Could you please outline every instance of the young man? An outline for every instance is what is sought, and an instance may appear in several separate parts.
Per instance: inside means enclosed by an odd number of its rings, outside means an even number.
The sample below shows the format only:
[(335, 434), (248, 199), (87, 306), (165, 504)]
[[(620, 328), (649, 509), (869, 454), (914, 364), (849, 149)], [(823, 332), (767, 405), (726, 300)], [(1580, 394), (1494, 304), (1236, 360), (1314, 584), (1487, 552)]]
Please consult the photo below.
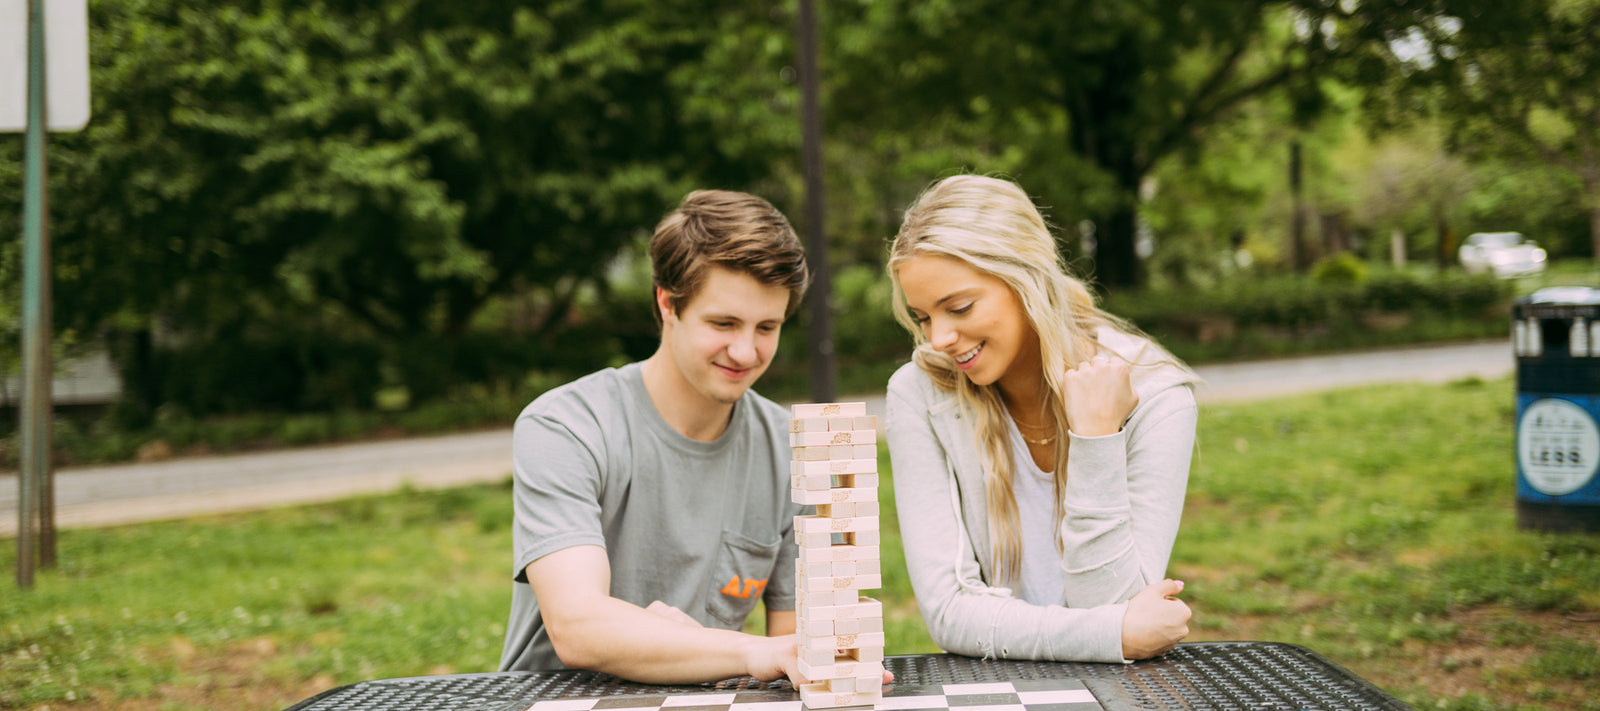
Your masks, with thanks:
[[(650, 244), (660, 345), (648, 360), (595, 373), (540, 396), (519, 415), (514, 428), (514, 592), (500, 670), (589, 669), (647, 683), (700, 682), (748, 674), (762, 680), (797, 676), (793, 517), (802, 511), (789, 497), (788, 412), (749, 389), (771, 363), (784, 321), (794, 312), (809, 283), (803, 248), (786, 219), (765, 200), (741, 192), (701, 191), (689, 194), (657, 227)], [(765, 602), (767, 638), (738, 632), (758, 601)]]

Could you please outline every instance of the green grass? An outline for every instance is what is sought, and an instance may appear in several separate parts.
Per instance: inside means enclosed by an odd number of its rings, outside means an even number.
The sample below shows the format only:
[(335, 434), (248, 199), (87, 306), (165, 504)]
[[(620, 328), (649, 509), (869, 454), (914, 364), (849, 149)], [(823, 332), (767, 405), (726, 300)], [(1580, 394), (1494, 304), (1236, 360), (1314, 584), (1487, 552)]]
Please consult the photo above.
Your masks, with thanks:
[[(1193, 640), (1262, 639), (1304, 644), (1422, 709), (1600, 709), (1600, 536), (1518, 531), (1513, 515), (1512, 385), (1506, 380), (1353, 390), (1267, 402), (1204, 408), (1186, 514), (1170, 572), (1189, 583), (1184, 596), (1195, 611)], [(497, 663), (509, 597), (509, 487), (501, 485), (421, 492), (250, 514), (61, 534), (61, 569), (41, 574), (33, 591), (15, 589), (15, 544), (0, 549), (0, 708), (280, 709), (329, 686), (376, 678), (491, 670)], [(890, 487), (884, 486), (884, 600), (889, 654), (932, 651), (904, 573)]]
[(1514, 521), (1513, 409), (1511, 383), (1469, 380), (1443, 387), (1378, 387), (1255, 404), (1208, 408), (1202, 413), (1199, 455), (1171, 572), (1190, 581), (1187, 597), (1195, 609), (1198, 639), (1256, 638), (1302, 643), (1369, 677), (1416, 706), (1449, 708), (1599, 708), (1594, 640), (1600, 639), (1600, 534), (1553, 534), (1518, 530)]

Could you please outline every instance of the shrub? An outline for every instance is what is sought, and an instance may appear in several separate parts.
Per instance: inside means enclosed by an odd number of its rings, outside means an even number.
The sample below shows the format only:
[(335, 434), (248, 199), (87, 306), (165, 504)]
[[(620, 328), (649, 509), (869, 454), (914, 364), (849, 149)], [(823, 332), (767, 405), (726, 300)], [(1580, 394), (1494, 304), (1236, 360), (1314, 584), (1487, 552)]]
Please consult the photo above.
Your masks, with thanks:
[(1361, 284), (1367, 280), (1367, 265), (1350, 252), (1342, 252), (1320, 260), (1312, 267), (1311, 275), (1315, 281), (1325, 284)]
[[(1132, 322), (1187, 359), (1202, 360), (1396, 344), (1415, 341), (1504, 335), (1510, 325), (1498, 310), (1506, 308), (1512, 295), (1510, 287), (1503, 281), (1455, 272), (1436, 274), (1400, 271), (1380, 271), (1363, 278), (1367, 265), (1354, 268), (1340, 260), (1325, 260), (1319, 267), (1319, 279), (1289, 275), (1234, 281), (1209, 290), (1158, 290), (1109, 296), (1105, 308)], [(1377, 329), (1361, 316), (1375, 312), (1405, 315), (1404, 321), (1417, 325), (1408, 329)]]

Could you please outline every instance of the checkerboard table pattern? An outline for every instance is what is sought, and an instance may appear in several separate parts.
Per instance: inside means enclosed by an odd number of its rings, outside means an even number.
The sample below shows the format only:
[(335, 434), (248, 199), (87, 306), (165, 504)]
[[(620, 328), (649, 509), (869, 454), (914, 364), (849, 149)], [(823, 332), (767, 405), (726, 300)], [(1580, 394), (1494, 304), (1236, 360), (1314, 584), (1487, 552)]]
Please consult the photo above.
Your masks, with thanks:
[[(892, 686), (870, 705), (878, 711), (1099, 711), (1103, 708), (1081, 680), (1073, 678), (916, 686)], [(536, 702), (526, 711), (802, 711), (805, 706), (792, 690), (762, 690), (732, 692), (549, 700)]]

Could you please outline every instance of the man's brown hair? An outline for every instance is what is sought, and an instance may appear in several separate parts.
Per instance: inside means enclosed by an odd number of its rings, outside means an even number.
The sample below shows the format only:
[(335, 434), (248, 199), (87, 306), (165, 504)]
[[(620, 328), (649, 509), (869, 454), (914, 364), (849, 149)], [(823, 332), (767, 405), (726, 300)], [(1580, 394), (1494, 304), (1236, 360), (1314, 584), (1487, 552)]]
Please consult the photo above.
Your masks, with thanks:
[[(693, 191), (658, 224), (649, 244), (654, 285), (667, 293), (674, 311), (679, 311), (696, 296), (706, 280), (707, 267), (714, 265), (745, 273), (764, 284), (784, 287), (790, 292), (784, 318), (793, 315), (809, 284), (809, 273), (802, 244), (786, 218), (766, 200), (746, 193), (721, 190)], [(659, 326), (662, 320), (659, 307), (651, 311)]]

